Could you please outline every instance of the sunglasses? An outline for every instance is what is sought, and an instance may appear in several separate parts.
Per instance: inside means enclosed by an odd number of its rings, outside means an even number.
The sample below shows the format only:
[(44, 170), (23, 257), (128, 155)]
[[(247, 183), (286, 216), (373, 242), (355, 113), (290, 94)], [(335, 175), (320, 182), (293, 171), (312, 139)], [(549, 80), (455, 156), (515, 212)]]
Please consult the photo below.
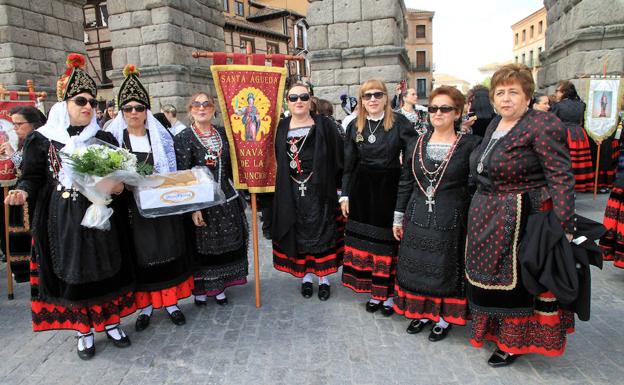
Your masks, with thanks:
[(198, 109), (201, 107), (207, 108), (210, 107), (214, 107), (214, 103), (210, 101), (205, 101), (201, 102), (197, 101), (193, 101), (190, 106), (194, 109)]
[(90, 99), (80, 96), (68, 100), (72, 101), (78, 106), (82, 107), (87, 105), (88, 104), (93, 108), (94, 108), (98, 105), (98, 101), (97, 100), (93, 98)]
[(131, 106), (123, 106), (121, 109), (123, 112), (128, 113), (132, 112), (133, 110), (137, 112), (142, 112), (146, 111), (147, 107), (143, 105), (135, 105)]
[(362, 99), (367, 101), (372, 99), (373, 97), (378, 100), (384, 97), (385, 93), (383, 92), (375, 92), (373, 93), (366, 93), (362, 94)]
[(301, 101), (305, 102), (310, 100), (310, 94), (308, 93), (303, 93), (301, 94), (289, 94), (288, 97), (288, 101), (293, 103), (300, 99)]
[(455, 107), (444, 105), (442, 106), (429, 106), (428, 108), (428, 112), (432, 114), (434, 114), (438, 112), (438, 110), (442, 112), (443, 113), (447, 113), (451, 112), (455, 110)]

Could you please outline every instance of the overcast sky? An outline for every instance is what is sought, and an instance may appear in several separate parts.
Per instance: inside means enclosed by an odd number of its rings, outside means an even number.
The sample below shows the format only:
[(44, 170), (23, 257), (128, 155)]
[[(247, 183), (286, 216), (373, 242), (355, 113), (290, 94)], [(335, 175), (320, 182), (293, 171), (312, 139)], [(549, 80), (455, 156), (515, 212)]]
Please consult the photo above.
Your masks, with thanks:
[(406, 7), (434, 11), (433, 26), (433, 61), (436, 72), (448, 74), (461, 78), (471, 83), (480, 82), (483, 76), (479, 74), (478, 69), (481, 65), (512, 59), (512, 38), (511, 25), (541, 8), (544, 0), (405, 0)]

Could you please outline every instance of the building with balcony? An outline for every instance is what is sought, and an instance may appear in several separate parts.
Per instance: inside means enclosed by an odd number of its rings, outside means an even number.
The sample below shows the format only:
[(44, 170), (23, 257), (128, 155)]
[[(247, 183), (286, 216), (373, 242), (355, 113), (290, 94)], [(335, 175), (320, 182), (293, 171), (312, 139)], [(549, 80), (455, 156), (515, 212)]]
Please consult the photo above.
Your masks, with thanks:
[(513, 53), (513, 61), (516, 63), (522, 63), (532, 68), (534, 79), (537, 79), (538, 68), (541, 66), (539, 56), (544, 51), (546, 42), (547, 13), (546, 8), (542, 8), (533, 13), (512, 25)]
[(432, 22), (435, 12), (416, 9), (408, 9), (405, 16), (407, 27), (407, 36), (405, 40), (405, 47), (411, 62), (408, 73), (408, 87), (416, 90), (420, 104), (427, 104), (429, 94), (432, 89), (433, 75), (433, 53)]
[[(308, 25), (305, 19), (309, 0), (273, 0), (265, 1), (243, 0), (222, 0), (225, 19), (224, 31), (226, 52), (246, 52), (248, 45), (252, 53), (278, 53), (296, 55), (307, 54), (307, 33)], [(288, 62), (289, 77), (291, 82), (296, 81), (309, 77), (309, 62)]]

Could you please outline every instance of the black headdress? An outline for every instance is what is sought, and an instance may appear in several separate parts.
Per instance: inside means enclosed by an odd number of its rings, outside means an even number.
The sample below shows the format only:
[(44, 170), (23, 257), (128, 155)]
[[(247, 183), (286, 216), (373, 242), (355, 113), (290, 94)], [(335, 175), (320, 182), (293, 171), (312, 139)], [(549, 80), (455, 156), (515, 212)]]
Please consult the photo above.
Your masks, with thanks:
[(57, 97), (59, 101), (65, 101), (81, 93), (86, 92), (90, 94), (95, 98), (97, 95), (97, 89), (95, 81), (84, 71), (86, 63), (84, 55), (73, 53), (67, 56), (67, 69), (57, 82)]
[(151, 110), (149, 94), (147, 90), (139, 80), (140, 73), (134, 64), (127, 64), (122, 72), (126, 78), (120, 87), (117, 100), (118, 106), (120, 108), (130, 101), (135, 101), (144, 105)]

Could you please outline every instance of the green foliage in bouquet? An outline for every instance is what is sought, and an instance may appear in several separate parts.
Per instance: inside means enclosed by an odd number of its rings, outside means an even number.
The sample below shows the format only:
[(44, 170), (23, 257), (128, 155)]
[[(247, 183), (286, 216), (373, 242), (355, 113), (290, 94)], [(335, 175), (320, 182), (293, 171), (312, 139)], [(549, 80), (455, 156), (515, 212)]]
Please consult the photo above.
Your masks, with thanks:
[(141, 163), (137, 164), (136, 169), (137, 173), (143, 176), (145, 176), (152, 175), (154, 172), (154, 168), (151, 164), (145, 163)]
[(67, 160), (69, 164), (75, 172), (102, 177), (119, 170), (124, 170), (128, 169), (128, 163), (133, 163), (131, 158), (135, 156), (124, 149), (115, 150), (99, 145), (92, 145), (87, 147), (84, 151), (77, 152), (69, 155)]

